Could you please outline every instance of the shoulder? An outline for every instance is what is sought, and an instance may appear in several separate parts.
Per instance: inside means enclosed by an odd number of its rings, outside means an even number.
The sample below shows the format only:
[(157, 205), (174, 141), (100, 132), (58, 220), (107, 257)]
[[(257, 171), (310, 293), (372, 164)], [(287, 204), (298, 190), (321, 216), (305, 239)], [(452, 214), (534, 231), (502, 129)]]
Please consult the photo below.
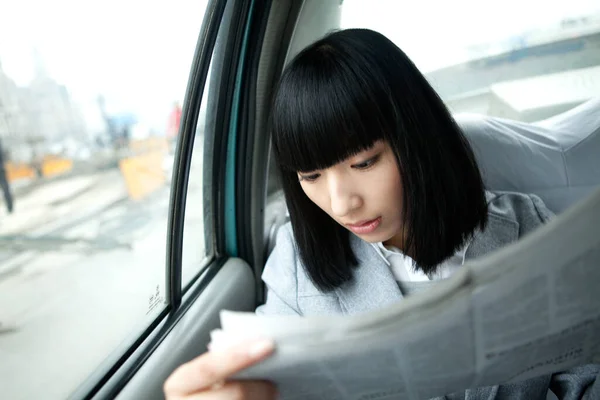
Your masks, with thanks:
[(314, 285), (301, 262), (291, 223), (287, 223), (279, 228), (274, 248), (267, 261), (262, 275), (262, 279), (266, 286), (266, 303), (257, 308), (256, 313), (273, 315), (294, 314), (300, 315), (317, 314), (336, 314), (342, 312), (338, 296), (333, 292), (323, 293)]
[(292, 283), (297, 283), (298, 258), (298, 254), (291, 225), (289, 222), (280, 227), (277, 233), (275, 245), (267, 260), (262, 277), (265, 282), (269, 285), (277, 286), (285, 284), (289, 286)]
[(292, 226), (290, 221), (280, 227), (278, 231), (274, 248), (266, 263), (262, 277), (263, 280), (271, 290), (284, 291), (288, 293), (296, 293), (297, 297), (307, 297), (321, 295), (327, 295), (317, 288), (312, 281), (309, 276), (300, 257)]
[(266, 286), (266, 302), (255, 310), (257, 314), (270, 315), (300, 314), (297, 292), (298, 284), (298, 274), (297, 276), (298, 265), (296, 248), (290, 224), (289, 223), (279, 227), (276, 238), (276, 243), (271, 253), (268, 258), (262, 274), (262, 279)]
[(287, 223), (279, 228), (273, 250), (267, 261), (262, 275), (262, 279), (266, 286), (267, 291), (266, 302), (256, 310), (260, 314), (303, 314), (305, 310), (314, 308), (312, 303), (318, 302), (317, 296), (323, 295), (310, 280), (300, 259), (291, 223)]
[(486, 194), (488, 205), (488, 214), (490, 218), (500, 218), (512, 221), (524, 227), (534, 227), (544, 223), (551, 219), (553, 215), (551, 211), (547, 208), (542, 200), (537, 195), (514, 192), (492, 192), (488, 191)]
[(548, 221), (553, 215), (546, 207), (541, 199), (535, 195), (513, 192), (486, 192), (488, 207), (488, 221), (484, 231), (479, 231), (475, 234), (467, 252), (468, 257), (478, 257), (503, 247), (523, 237)]

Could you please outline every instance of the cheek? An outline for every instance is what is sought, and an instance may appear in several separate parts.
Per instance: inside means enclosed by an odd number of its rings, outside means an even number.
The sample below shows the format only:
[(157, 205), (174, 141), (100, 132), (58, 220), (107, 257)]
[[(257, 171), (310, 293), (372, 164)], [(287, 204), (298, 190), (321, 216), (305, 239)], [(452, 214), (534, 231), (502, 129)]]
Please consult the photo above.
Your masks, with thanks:
[(395, 166), (388, 169), (384, 175), (382, 191), (385, 201), (390, 208), (397, 210), (401, 210), (403, 202), (403, 187), (401, 178), (399, 172)]
[(395, 175), (394, 183), (395, 182), (394, 188), (395, 192), (399, 198), (402, 198), (403, 194), (403, 185), (401, 177), (399, 172), (397, 171)]

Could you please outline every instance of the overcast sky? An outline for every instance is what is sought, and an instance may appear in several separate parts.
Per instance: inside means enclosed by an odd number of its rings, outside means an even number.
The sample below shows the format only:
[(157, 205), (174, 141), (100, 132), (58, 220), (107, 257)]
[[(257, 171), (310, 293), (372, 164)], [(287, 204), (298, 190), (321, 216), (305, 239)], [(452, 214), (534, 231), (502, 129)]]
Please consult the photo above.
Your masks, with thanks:
[[(207, 0), (0, 0), (0, 58), (5, 72), (20, 85), (26, 85), (33, 76), (33, 48), (39, 51), (51, 76), (66, 86), (78, 102), (86, 103), (102, 92), (114, 108), (137, 112), (142, 117), (159, 125), (172, 102), (183, 98), (191, 61)], [(440, 0), (344, 0), (342, 27), (368, 27), (381, 31), (402, 47), (421, 69), (428, 70), (461, 58), (465, 45), (501, 39), (528, 29), (533, 25), (552, 24), (564, 17), (583, 14), (600, 9), (600, 0), (574, 0), (555, 2), (544, 0), (505, 0), (501, 1), (467, 0), (444, 1)]]
[(555, 29), (560, 19), (600, 13), (600, 0), (566, 0), (562, 1), (542, 0), (418, 0), (343, 0), (342, 27), (363, 27), (377, 30), (387, 36), (403, 49), (424, 72), (462, 61), (467, 56), (466, 51), (467, 46), (486, 43), (492, 43), (515, 36), (532, 29), (545, 30)]
[(37, 49), (41, 55), (51, 76), (61, 83), (65, 84), (78, 101), (89, 101), (102, 92), (116, 109), (131, 110), (152, 118), (175, 101), (183, 98), (192, 59), (207, 0), (103, 0), (99, 1), (79, 0), (0, 0), (0, 58), (5, 72), (20, 85), (28, 84), (33, 75), (33, 48)]

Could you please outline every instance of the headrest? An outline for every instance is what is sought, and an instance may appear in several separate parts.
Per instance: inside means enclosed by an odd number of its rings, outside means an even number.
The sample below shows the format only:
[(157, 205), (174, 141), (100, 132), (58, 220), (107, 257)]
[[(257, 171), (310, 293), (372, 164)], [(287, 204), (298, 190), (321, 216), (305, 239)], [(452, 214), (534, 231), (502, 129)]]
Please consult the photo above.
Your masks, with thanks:
[(459, 114), (455, 117), (474, 149), (486, 186), (490, 190), (514, 191), (537, 194), (553, 212), (559, 213), (585, 196), (600, 185), (600, 97), (589, 101), (569, 111), (546, 120), (533, 123), (526, 123), (499, 118), (468, 114)]

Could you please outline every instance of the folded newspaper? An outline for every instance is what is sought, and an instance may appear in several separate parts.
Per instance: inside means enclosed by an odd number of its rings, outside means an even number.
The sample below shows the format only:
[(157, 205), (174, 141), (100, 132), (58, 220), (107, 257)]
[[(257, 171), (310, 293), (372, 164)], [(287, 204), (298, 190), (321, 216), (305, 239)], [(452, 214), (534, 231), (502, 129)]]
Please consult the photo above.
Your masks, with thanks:
[(475, 387), (518, 381), (584, 364), (600, 362), (600, 190), (518, 242), (485, 257), (468, 262), (454, 275), (427, 291), (413, 295), (381, 310), (352, 316), (258, 316), (252, 313), (221, 312), (221, 330), (212, 332), (211, 349), (217, 349), (251, 337), (272, 337), (276, 343), (276, 352), (271, 358), (242, 372), (238, 378), (267, 379), (276, 383), (282, 399), (425, 399)]

